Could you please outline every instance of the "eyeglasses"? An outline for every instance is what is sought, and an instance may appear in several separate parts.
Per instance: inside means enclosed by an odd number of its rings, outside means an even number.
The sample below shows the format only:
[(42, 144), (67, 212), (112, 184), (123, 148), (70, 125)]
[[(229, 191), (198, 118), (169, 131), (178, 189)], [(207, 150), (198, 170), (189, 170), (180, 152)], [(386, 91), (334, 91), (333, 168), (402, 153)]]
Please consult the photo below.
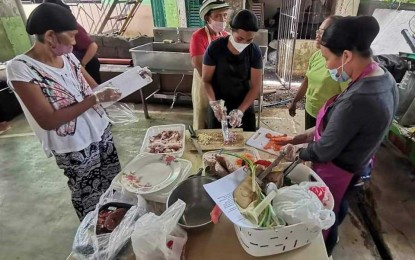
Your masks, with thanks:
[(316, 35), (322, 36), (325, 30), (326, 29), (317, 29), (316, 31)]

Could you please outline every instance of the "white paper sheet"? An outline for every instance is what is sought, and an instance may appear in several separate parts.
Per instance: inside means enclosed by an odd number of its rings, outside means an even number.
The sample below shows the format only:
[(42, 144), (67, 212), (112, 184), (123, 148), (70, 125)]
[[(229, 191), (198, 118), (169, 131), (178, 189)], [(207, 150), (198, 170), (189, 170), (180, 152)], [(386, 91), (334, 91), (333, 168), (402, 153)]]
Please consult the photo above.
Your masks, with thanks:
[[(152, 82), (152, 78), (146, 74), (143, 68), (137, 66), (103, 83), (96, 87), (93, 91), (95, 92), (103, 88), (108, 87), (112, 87), (120, 89), (122, 94), (119, 100), (137, 91)], [(116, 102), (106, 102), (101, 104), (105, 108), (111, 105)]]
[(204, 185), (205, 189), (209, 195), (215, 202), (231, 222), (241, 227), (254, 228), (259, 227), (256, 225), (254, 225), (241, 214), (235, 203), (233, 196), (233, 192), (236, 188), (244, 179), (246, 175), (244, 168), (240, 168), (240, 169), (214, 182)]

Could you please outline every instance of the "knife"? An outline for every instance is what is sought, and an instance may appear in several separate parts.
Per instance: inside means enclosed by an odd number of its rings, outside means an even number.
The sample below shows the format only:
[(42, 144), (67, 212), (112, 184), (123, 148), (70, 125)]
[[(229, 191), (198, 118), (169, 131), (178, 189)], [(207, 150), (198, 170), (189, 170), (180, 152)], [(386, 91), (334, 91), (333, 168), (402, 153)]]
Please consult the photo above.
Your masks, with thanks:
[(188, 129), (190, 134), (190, 136), (196, 149), (200, 155), (204, 155), (203, 154), (202, 150), (198, 142), (197, 136), (195, 131), (194, 130), (192, 125), (188, 125)]
[(284, 177), (287, 177), (296, 166), (301, 163), (302, 160), (300, 159), (298, 155), (297, 155), (295, 159), (287, 168), (283, 170), (283, 173), (282, 173)]
[(228, 124), (228, 120), (225, 116), (225, 118), (221, 120), (221, 128), (224, 141), (225, 144), (229, 142), (229, 131)]
[(260, 185), (262, 184), (262, 180), (271, 172), (273, 168), (277, 166), (279, 164), (286, 154), (285, 152), (280, 152), (279, 156), (259, 175), (258, 176), (256, 179), (256, 180)]

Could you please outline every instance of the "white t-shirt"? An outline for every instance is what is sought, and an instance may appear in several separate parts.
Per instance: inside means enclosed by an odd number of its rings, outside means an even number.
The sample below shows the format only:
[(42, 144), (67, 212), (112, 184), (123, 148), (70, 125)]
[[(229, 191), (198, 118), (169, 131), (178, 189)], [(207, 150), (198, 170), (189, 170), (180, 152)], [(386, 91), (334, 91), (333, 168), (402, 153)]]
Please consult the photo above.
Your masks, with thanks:
[[(63, 68), (55, 68), (43, 63), (23, 54), (16, 57), (11, 61), (7, 63), (7, 78), (9, 86), (13, 89), (13, 81), (29, 82), (38, 85), (49, 102), (56, 111), (80, 102), (86, 97), (92, 94), (92, 90), (89, 86), (82, 74), (80, 68), (80, 63), (73, 54), (63, 55), (64, 64)], [(104, 110), (101, 105), (96, 105), (85, 112), (73, 120), (65, 124), (54, 130), (43, 130), (34, 119), (21, 100), (16, 94), (26, 117), (31, 127), (39, 139), (46, 154), (51, 157), (51, 151), (58, 153), (65, 153), (79, 151), (84, 149), (94, 142), (99, 142), (103, 133), (109, 122)]]

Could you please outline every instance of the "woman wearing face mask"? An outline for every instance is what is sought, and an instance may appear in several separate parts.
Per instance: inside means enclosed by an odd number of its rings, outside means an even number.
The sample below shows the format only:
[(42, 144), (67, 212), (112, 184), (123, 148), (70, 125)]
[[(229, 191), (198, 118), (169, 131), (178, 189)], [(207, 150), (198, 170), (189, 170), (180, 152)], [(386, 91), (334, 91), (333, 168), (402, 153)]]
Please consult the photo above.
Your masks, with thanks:
[[(372, 167), (372, 158), (380, 145), (391, 124), (398, 105), (396, 83), (391, 74), (373, 61), (370, 46), (379, 31), (379, 23), (371, 16), (361, 16), (357, 17), (345, 17), (340, 19), (327, 28), (323, 34), (320, 48), (332, 78), (339, 82), (350, 81), (347, 89), (340, 94), (330, 98), (318, 113), (316, 126), (308, 130), (303, 134), (294, 137), (289, 143), (294, 144), (309, 143), (307, 148), (299, 150), (299, 159), (313, 162), (313, 168), (328, 186), (333, 194), (335, 202), (334, 211), (336, 215), (336, 223), (325, 235), (327, 249), (330, 256), (337, 239), (337, 227), (342, 221), (347, 211), (346, 194), (349, 186), (353, 185), (359, 176), (368, 174)], [(290, 154), (294, 152), (293, 145), (288, 145), (283, 149)]]
[(7, 76), (9, 84), (16, 94), (30, 125), (39, 139), (45, 152), (49, 156), (54, 155), (58, 167), (64, 170), (64, 174), (68, 177), (68, 185), (72, 194), (72, 202), (80, 221), (88, 212), (93, 211), (101, 195), (109, 186), (113, 178), (120, 170), (120, 165), (111, 132), (109, 122), (100, 103), (117, 100), (121, 96), (117, 89), (107, 88), (95, 93), (91, 92), (96, 85), (95, 81), (87, 73), (72, 53), (72, 47), (75, 43), (77, 23), (70, 11), (58, 5), (49, 3), (43, 3), (34, 9), (27, 21), (26, 31), (31, 35), (35, 35), (36, 41), (29, 51), (16, 57), (7, 64)]
[(246, 131), (255, 131), (256, 127), (255, 114), (253, 104), (254, 100), (258, 97), (262, 79), (262, 70), (263, 64), (261, 51), (258, 46), (252, 42), (258, 29), (258, 24), (257, 17), (250, 10), (240, 10), (233, 18), (230, 25), (232, 31), (230, 36), (216, 40), (210, 44), (204, 56), (202, 74), (204, 84), (209, 101), (208, 116), (208, 128), (220, 128), (222, 120), (224, 116), (221, 109), (220, 100), (224, 100), (227, 110), (230, 111), (229, 116), (229, 122), (232, 127), (241, 127)]
[[(90, 37), (84, 28), (78, 23), (77, 28), (78, 33), (75, 36), (76, 43), (73, 48), (73, 53), (81, 63), (81, 64), (86, 70), (91, 77), (99, 84), (101, 84), (100, 67), (100, 63), (96, 55), (98, 50), (98, 46)], [(52, 3), (57, 4), (70, 10), (70, 7), (61, 0), (44, 0), (43, 3)]]
[[(332, 79), (329, 72), (326, 67), (326, 62), (320, 50), (318, 50), (310, 58), (306, 76), (299, 89), (293, 101), (289, 107), (289, 113), (293, 118), (296, 114), (297, 103), (306, 95), (305, 106), (305, 130), (315, 126), (317, 114), (320, 109), (328, 99), (337, 94), (341, 93), (347, 86), (347, 82), (338, 82)], [(321, 37), (327, 27), (330, 26), (333, 21), (338, 20), (341, 16), (331, 16), (325, 19), (316, 32), (316, 47), (320, 49), (320, 45)]]
[(192, 58), (192, 64), (194, 68), (192, 90), (193, 114), (193, 125), (194, 129), (205, 129), (207, 121), (206, 118), (207, 113), (206, 112), (208, 105), (208, 101), (205, 90), (203, 86), (201, 78), (202, 72), (202, 63), (204, 54), (211, 41), (212, 41), (229, 34), (223, 30), (225, 30), (227, 18), (230, 7), (228, 3), (218, 0), (205, 0), (200, 9), (200, 17), (206, 22), (206, 26), (194, 32), (190, 41), (190, 54)]

